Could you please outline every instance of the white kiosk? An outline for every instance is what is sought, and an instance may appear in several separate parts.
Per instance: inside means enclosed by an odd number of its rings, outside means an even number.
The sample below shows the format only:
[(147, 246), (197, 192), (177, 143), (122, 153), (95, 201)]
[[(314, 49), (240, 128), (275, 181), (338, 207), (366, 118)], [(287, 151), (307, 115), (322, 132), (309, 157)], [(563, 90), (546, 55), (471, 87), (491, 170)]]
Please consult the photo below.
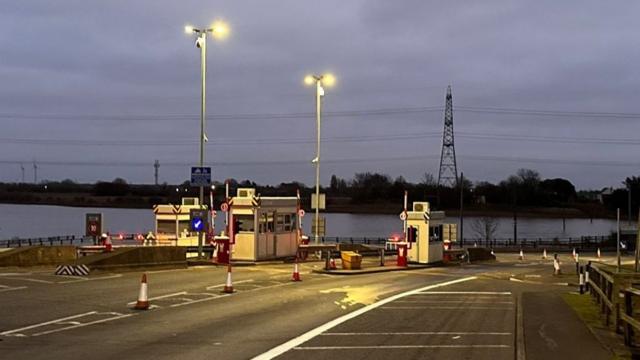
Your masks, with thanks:
[[(414, 202), (412, 211), (407, 211), (407, 227), (413, 227), (417, 229), (416, 234), (416, 242), (409, 243), (408, 256), (407, 262), (425, 264), (439, 262), (443, 261), (443, 245), (442, 238), (435, 236), (435, 228), (430, 223), (432, 215), (428, 202)], [(442, 219), (444, 219), (444, 214), (442, 211)]]

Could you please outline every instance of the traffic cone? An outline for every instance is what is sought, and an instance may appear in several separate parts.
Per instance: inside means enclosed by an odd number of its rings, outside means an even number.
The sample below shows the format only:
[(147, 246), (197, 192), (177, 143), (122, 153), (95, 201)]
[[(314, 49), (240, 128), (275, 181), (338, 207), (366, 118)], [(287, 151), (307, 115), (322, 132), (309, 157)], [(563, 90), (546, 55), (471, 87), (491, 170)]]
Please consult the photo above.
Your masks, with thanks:
[(105, 240), (105, 252), (110, 252), (112, 251), (112, 247), (111, 236), (107, 236)]
[(233, 293), (234, 291), (232, 283), (231, 266), (229, 263), (228, 268), (226, 283), (223, 290), (224, 293)]
[(292, 277), (292, 281), (301, 281), (298, 264), (297, 259), (294, 265), (294, 269)]
[(524, 255), (523, 250), (520, 250), (519, 256), (519, 260), (524, 260)]
[(546, 260), (547, 258), (547, 254), (546, 249), (543, 249), (543, 252), (542, 259)]
[(150, 304), (148, 300), (148, 291), (146, 274), (145, 272), (142, 276), (139, 293), (138, 299), (135, 306), (134, 305), (134, 309), (141, 310), (145, 310), (149, 309)]
[(600, 259), (601, 257), (601, 252), (599, 248), (597, 248), (597, 258)]

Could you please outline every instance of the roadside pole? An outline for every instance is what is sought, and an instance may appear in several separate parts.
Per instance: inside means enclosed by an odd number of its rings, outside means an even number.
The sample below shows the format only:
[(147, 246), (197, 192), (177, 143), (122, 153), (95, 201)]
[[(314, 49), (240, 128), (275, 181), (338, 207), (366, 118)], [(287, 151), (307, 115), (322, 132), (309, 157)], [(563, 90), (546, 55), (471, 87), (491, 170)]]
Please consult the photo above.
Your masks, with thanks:
[(404, 215), (403, 226), (404, 240), (407, 241), (407, 210), (408, 196), (408, 192), (406, 189), (404, 193), (403, 211), (405, 216)]
[(460, 235), (460, 247), (464, 246), (463, 241), (463, 215), (464, 189), (463, 172), (461, 172), (460, 177), (460, 212), (459, 217), (460, 227), (459, 231)]
[(619, 274), (621, 266), (620, 243), (620, 210), (618, 207), (616, 212), (617, 216), (616, 215), (617, 222), (617, 239), (616, 243), (617, 255), (617, 269), (618, 270), (616, 270)]
[(635, 254), (635, 272), (638, 272), (639, 270), (640, 244), (640, 207), (638, 212), (637, 233), (636, 243)]

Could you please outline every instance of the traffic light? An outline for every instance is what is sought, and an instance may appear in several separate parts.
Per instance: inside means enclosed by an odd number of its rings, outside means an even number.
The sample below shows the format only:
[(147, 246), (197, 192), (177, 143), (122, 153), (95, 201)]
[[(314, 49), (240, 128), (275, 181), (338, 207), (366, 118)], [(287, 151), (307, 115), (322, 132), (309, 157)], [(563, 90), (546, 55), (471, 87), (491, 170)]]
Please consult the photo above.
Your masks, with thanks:
[(407, 230), (407, 238), (408, 242), (412, 243), (417, 241), (417, 228), (412, 226), (409, 226)]

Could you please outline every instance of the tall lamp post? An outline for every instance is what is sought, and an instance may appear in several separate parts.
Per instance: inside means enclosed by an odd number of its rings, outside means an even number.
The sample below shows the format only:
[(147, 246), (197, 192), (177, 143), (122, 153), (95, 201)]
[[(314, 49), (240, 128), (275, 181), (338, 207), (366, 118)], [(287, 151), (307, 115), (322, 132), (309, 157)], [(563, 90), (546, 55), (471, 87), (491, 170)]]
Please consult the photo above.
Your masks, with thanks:
[(320, 174), (320, 149), (321, 127), (321, 118), (322, 98), (324, 95), (324, 90), (323, 85), (330, 87), (335, 84), (335, 77), (331, 74), (324, 74), (322, 75), (307, 75), (304, 80), (305, 84), (312, 85), (315, 83), (316, 87), (316, 122), (317, 130), (316, 157), (312, 161), (315, 165), (316, 169), (315, 180), (315, 192), (316, 198), (315, 215), (314, 224), (315, 222), (314, 241), (317, 245), (319, 241), (319, 218), (320, 196), (319, 190)]
[[(201, 101), (200, 124), (200, 149), (199, 166), (204, 168), (204, 143), (208, 140), (205, 133), (205, 121), (206, 99), (206, 42), (207, 34), (210, 33), (214, 39), (223, 39), (229, 34), (228, 26), (222, 22), (215, 22), (211, 27), (203, 29), (197, 29), (189, 25), (185, 26), (185, 33), (190, 34), (197, 34), (197, 39), (195, 44), (201, 51)], [(202, 258), (203, 250), (203, 234), (201, 230), (198, 234), (198, 258)], [(199, 188), (199, 205), (202, 210), (204, 206), (204, 188), (201, 184)]]

